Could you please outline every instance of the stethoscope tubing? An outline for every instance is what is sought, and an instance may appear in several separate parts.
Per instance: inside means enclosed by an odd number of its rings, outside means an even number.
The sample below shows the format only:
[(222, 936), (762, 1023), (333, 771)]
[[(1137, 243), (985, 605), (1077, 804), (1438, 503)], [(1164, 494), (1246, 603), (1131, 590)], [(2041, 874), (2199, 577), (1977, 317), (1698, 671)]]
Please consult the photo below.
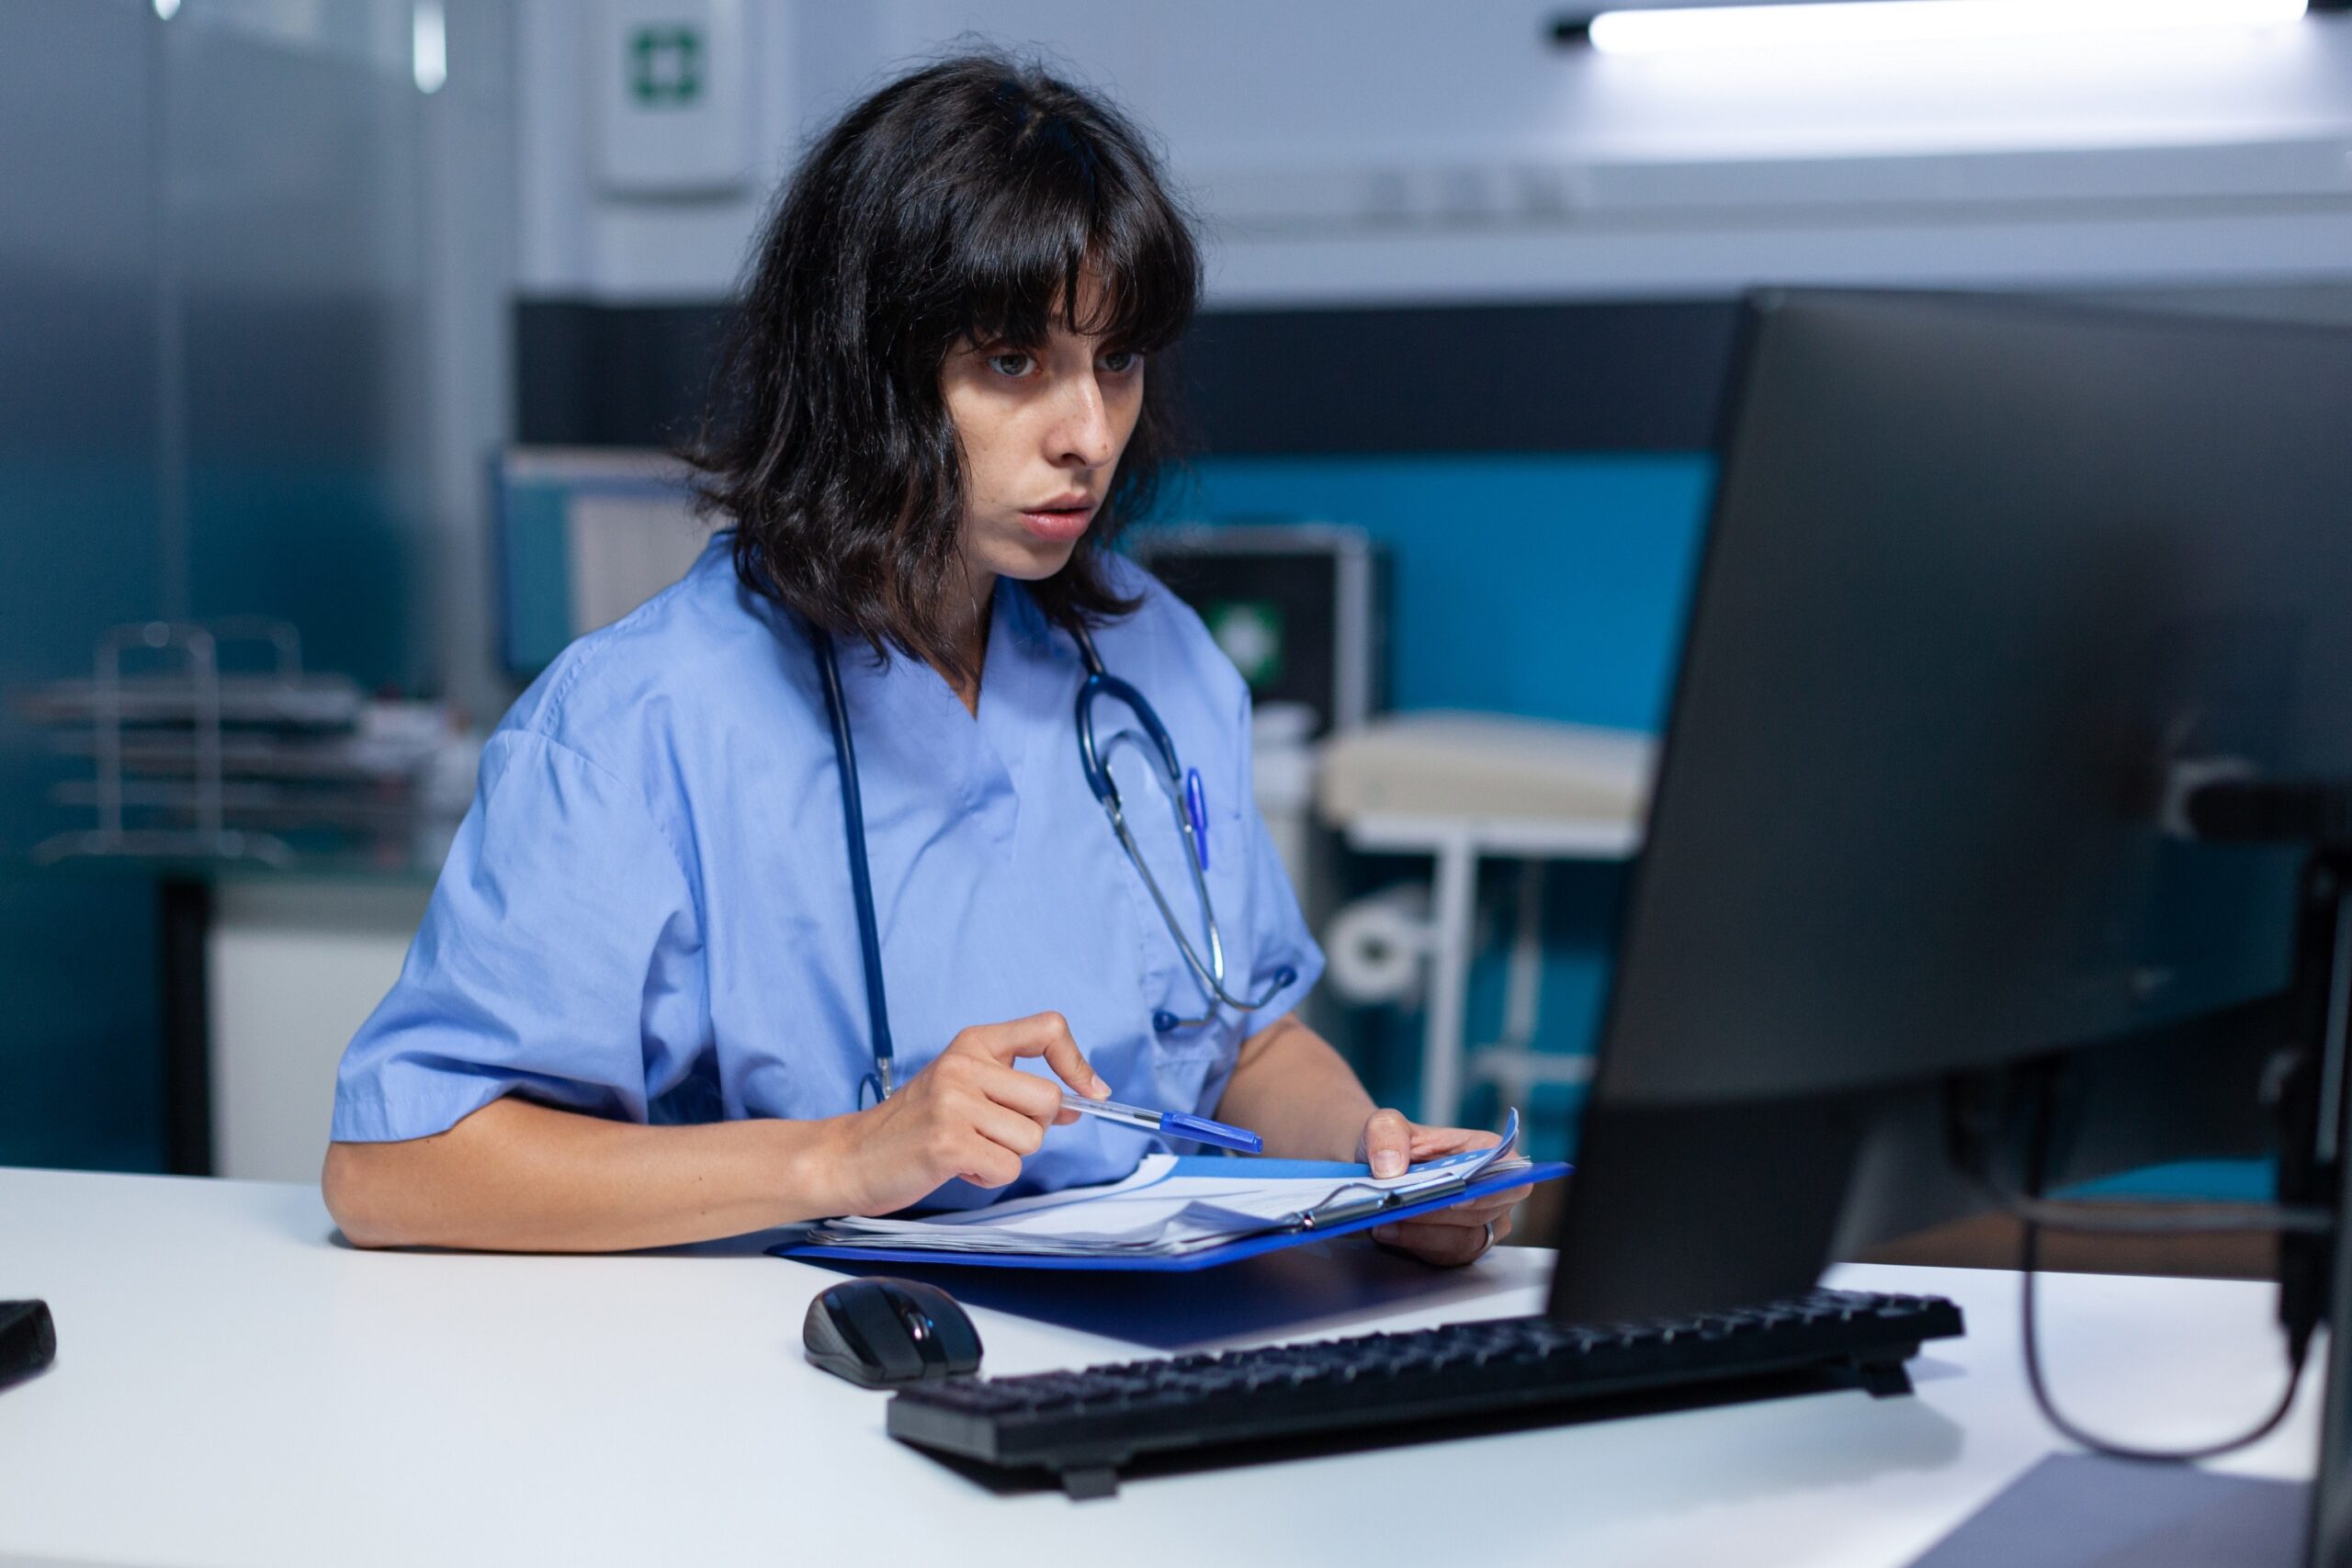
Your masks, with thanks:
[(876, 921), (865, 836), (862, 798), (851, 730), (831, 636), (821, 628), (812, 628), (830, 715), (843, 809), (846, 841), (851, 846), (850, 871), (864, 969), (874, 1068), (861, 1084), (860, 1099), (868, 1082), (874, 1088), (877, 1102), (888, 1098), (893, 1087), (894, 1044), (888, 1022)]
[[(1295, 979), (1295, 969), (1278, 969), (1270, 987), (1255, 999), (1234, 996), (1224, 985), (1226, 961), (1220, 929), (1204, 872), (1207, 860), (1200, 831), (1206, 814), (1197, 775), (1186, 779), (1170, 737), (1148, 701), (1132, 684), (1108, 674), (1086, 628), (1071, 628), (1087, 670), (1074, 705), (1081, 765), (1125, 853), (1138, 874), (1188, 968), (1213, 1001), (1246, 1013), (1261, 1010)], [(1124, 740), (1141, 747), (1132, 729), (1117, 733), (1107, 748), (1098, 747), (1091, 714), (1092, 702), (1105, 694), (1125, 705), (1139, 721), (1157, 757), (1203, 916), (1210, 953), (1204, 961), (1182, 930), (1180, 919), (1153, 874), (1125, 818), (1124, 804), (1109, 769), (1109, 751)], [(854, 750), (832, 637), (820, 627), (808, 630), (819, 663), (833, 739), (865, 980), (874, 1066), (860, 1081), (860, 1102), (870, 1087), (879, 1102), (894, 1089), (894, 1058)], [(1156, 1032), (1203, 1027), (1214, 1020), (1215, 1010), (1198, 1019), (1184, 1019), (1160, 1009), (1152, 1015)]]
[[(1206, 816), (1197, 774), (1187, 779), (1171, 738), (1148, 702), (1135, 686), (1108, 673), (1088, 631), (1080, 626), (1071, 631), (1088, 671), (1075, 700), (1075, 718), (1082, 768), (1124, 850), (1146, 886), (1186, 965), (1213, 1000), (1243, 1012), (1259, 1011), (1295, 978), (1288, 968), (1277, 972), (1272, 986), (1255, 999), (1232, 995), (1224, 985), (1226, 967), (1220, 928), (1204, 874), (1208, 857), (1199, 836)], [(1124, 802), (1110, 771), (1110, 751), (1123, 739), (1133, 741), (1133, 731), (1120, 731), (1106, 748), (1098, 744), (1092, 718), (1093, 702), (1106, 695), (1125, 705), (1140, 721), (1155, 752), (1177, 830), (1185, 846), (1185, 860), (1202, 910), (1210, 951), (1205, 962), (1195, 949), (1136, 841), (1125, 818)], [(1163, 1033), (1205, 1026), (1214, 1014), (1185, 1020), (1162, 1010), (1154, 1013), (1155, 1031)]]

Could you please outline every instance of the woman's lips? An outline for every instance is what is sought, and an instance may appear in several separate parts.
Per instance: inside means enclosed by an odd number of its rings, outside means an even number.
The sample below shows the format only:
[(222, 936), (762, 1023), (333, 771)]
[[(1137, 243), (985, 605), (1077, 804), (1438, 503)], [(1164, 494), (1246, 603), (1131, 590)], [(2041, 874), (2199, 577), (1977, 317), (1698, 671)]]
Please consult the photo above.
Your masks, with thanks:
[(1041, 539), (1054, 543), (1070, 543), (1082, 536), (1091, 521), (1095, 507), (1088, 506), (1023, 511), (1019, 514), (1029, 530)]

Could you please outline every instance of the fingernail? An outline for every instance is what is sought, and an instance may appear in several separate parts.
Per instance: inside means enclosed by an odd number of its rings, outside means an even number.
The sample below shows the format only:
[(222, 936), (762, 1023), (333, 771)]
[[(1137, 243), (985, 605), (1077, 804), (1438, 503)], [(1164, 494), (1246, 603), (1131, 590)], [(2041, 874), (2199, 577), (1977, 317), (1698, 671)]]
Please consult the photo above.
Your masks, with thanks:
[(1385, 1178), (1402, 1174), (1408, 1163), (1401, 1152), (1391, 1149), (1385, 1149), (1374, 1153), (1372, 1163), (1374, 1174), (1377, 1177)]
[(1097, 1074), (1093, 1076), (1091, 1093), (1094, 1099), (1107, 1099), (1111, 1092), (1111, 1089), (1107, 1082)]

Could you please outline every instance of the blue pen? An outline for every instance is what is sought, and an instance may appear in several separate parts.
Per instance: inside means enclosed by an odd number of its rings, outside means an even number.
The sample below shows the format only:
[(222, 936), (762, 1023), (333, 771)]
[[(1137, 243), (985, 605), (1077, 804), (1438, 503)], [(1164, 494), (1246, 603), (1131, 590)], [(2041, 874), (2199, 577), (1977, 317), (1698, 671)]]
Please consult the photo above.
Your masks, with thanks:
[(1179, 1111), (1161, 1111), (1084, 1098), (1065, 1090), (1062, 1098), (1064, 1108), (1122, 1125), (1255, 1155), (1262, 1151), (1262, 1139), (1253, 1132)]
[(1199, 772), (1196, 768), (1186, 771), (1183, 788), (1183, 807), (1192, 827), (1199, 869), (1204, 872), (1208, 869), (1208, 826), (1204, 791)]

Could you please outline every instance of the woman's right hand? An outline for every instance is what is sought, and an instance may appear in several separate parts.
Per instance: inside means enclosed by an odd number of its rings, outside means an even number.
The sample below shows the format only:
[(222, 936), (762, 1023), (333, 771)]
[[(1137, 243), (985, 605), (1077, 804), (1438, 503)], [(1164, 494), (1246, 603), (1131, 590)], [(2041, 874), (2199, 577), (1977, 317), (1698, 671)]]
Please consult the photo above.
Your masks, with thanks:
[(1003, 1187), (1018, 1178), (1024, 1157), (1039, 1149), (1047, 1127), (1078, 1119), (1061, 1105), (1061, 1089), (1050, 1079), (1015, 1068), (1017, 1058), (1042, 1056), (1064, 1082), (1089, 1099), (1107, 1098), (1110, 1087), (1089, 1066), (1061, 1013), (1048, 1012), (1003, 1023), (969, 1027), (957, 1033), (940, 1055), (878, 1105), (835, 1122), (842, 1142), (834, 1178), (842, 1183), (843, 1213), (876, 1216), (908, 1206), (955, 1178), (986, 1188)]

